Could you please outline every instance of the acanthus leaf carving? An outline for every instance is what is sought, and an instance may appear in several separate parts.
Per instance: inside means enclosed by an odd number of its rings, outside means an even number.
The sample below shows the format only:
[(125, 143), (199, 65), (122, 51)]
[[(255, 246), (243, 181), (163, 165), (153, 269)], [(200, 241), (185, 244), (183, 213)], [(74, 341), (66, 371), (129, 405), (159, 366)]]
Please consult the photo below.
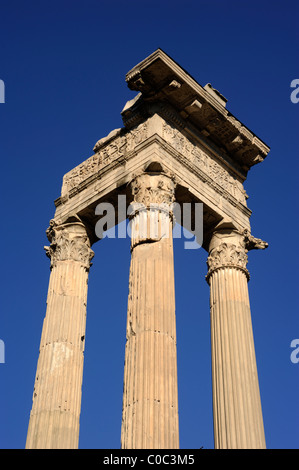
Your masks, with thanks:
[(50, 225), (46, 232), (48, 238), (50, 242), (50, 246), (44, 247), (46, 254), (51, 259), (51, 268), (59, 261), (71, 260), (80, 262), (85, 268), (89, 269), (94, 253), (90, 246), (90, 241), (83, 224), (79, 222), (63, 224), (57, 224), (54, 220), (50, 220)]
[(131, 250), (141, 242), (155, 242), (165, 238), (169, 238), (172, 229), (173, 219), (173, 210), (175, 194), (175, 181), (169, 176), (163, 173), (144, 173), (135, 177), (130, 184), (131, 188), (133, 200), (130, 206), (130, 212), (129, 216), (130, 220), (132, 237), (131, 238)]
[(174, 201), (174, 195), (175, 183), (173, 179), (165, 175), (155, 175), (143, 174), (136, 177), (131, 183), (131, 189), (135, 204), (136, 203), (142, 204), (148, 208), (151, 204), (166, 204), (171, 205)]
[(240, 269), (244, 271), (249, 280), (249, 273), (246, 268), (248, 260), (247, 251), (244, 247), (229, 243), (221, 243), (221, 244), (212, 249), (207, 259), (208, 273), (206, 278), (208, 279), (215, 270), (220, 268), (231, 267)]

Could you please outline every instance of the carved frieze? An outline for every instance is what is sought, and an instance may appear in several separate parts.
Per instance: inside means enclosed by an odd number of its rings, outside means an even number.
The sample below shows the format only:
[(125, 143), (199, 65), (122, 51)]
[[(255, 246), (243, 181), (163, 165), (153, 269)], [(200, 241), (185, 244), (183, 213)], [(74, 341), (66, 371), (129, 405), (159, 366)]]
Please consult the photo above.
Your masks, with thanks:
[(138, 145), (145, 140), (148, 136), (148, 124), (147, 122), (143, 122), (138, 126), (136, 128), (131, 130), (126, 136), (126, 152), (128, 152), (134, 150), (137, 145)]
[[(246, 207), (247, 195), (241, 182), (212, 156), (208, 151), (200, 147), (185, 136), (180, 130), (164, 121), (162, 127), (162, 138), (171, 145), (174, 150), (183, 156), (182, 162), (191, 166), (192, 168), (197, 169), (204, 182), (211, 186), (223, 195), (222, 196), (234, 204), (240, 203)], [(62, 196), (64, 196), (89, 178), (97, 175), (99, 171), (105, 168), (113, 162), (117, 162), (121, 157), (130, 158), (130, 154), (133, 155), (136, 147), (148, 138), (148, 120), (129, 131), (119, 129), (110, 133), (108, 137), (100, 140), (95, 146), (95, 154), (66, 174), (63, 179)]]
[(103, 168), (109, 165), (111, 162), (116, 160), (124, 154), (134, 150), (136, 146), (147, 138), (147, 122), (145, 122), (128, 132), (123, 133), (119, 130), (118, 135), (111, 141), (109, 139), (106, 145), (98, 145), (103, 139), (96, 144), (94, 148), (96, 153), (79, 165), (65, 175), (63, 181), (62, 196), (96, 173)]
[(194, 144), (177, 129), (171, 126), (165, 122), (163, 125), (163, 137), (168, 142), (187, 159), (196, 166), (204, 173), (215, 183), (216, 183), (224, 189), (238, 201), (245, 205), (246, 205), (247, 194), (243, 187), (242, 183), (217, 162), (214, 158), (205, 151)]

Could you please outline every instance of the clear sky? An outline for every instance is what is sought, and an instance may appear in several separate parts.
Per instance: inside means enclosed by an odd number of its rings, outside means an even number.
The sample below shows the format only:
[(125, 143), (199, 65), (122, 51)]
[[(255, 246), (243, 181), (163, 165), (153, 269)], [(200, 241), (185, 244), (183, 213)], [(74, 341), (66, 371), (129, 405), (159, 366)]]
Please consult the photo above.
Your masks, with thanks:
[[(136, 95), (126, 86), (125, 73), (160, 46), (203, 86), (209, 82), (228, 99), (227, 109), (272, 148), (265, 161), (250, 170), (246, 183), (253, 235), (270, 243), (267, 251), (250, 251), (248, 268), (251, 274), (249, 289), (267, 448), (299, 448), (298, 406), (299, 364), (291, 361), (291, 340), (299, 338), (298, 301), (298, 122), (299, 104), (291, 101), (291, 80), (299, 79), (298, 60), (298, 1), (183, 0), (82, 1), (72, 0), (16, 1), (0, 2), (0, 78), (5, 84), (5, 102), (0, 105), (1, 200), (1, 294), (0, 338), (5, 344), (5, 363), (0, 365), (0, 448), (24, 448), (25, 443), (49, 279), (49, 262), (42, 247), (48, 244), (45, 232), (54, 213), (54, 201), (60, 194), (63, 175), (93, 154), (93, 146), (97, 140), (123, 125), (120, 114), (126, 102)], [(130, 252), (128, 239), (102, 240), (94, 246), (95, 256), (90, 273), (80, 438), (80, 448), (120, 448), (120, 437), (126, 317)], [(174, 246), (178, 353), (180, 448), (213, 448), (209, 305), (209, 288), (205, 281), (207, 253), (203, 250), (184, 250), (182, 240), (177, 239)]]

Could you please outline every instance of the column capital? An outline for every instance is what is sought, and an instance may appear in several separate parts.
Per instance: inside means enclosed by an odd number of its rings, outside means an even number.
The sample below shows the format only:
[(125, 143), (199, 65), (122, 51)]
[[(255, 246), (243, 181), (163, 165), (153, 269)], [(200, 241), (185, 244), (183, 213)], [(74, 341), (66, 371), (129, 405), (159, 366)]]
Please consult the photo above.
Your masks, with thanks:
[(209, 283), (209, 277), (216, 269), (223, 268), (234, 268), (242, 270), (245, 274), (248, 280), (251, 278), (246, 267), (248, 260), (247, 254), (249, 250), (256, 249), (264, 249), (268, 247), (268, 243), (260, 239), (253, 237), (248, 229), (241, 231), (231, 227), (227, 226), (225, 227), (221, 227), (213, 232), (209, 246), (209, 255), (207, 260), (208, 272), (206, 279)]
[(215, 270), (222, 268), (234, 268), (242, 270), (245, 274), (249, 281), (250, 276), (248, 271), (246, 267), (248, 261), (248, 257), (246, 251), (244, 247), (229, 243), (224, 242), (213, 248), (210, 252), (207, 261), (208, 269), (208, 273), (206, 277), (208, 283), (211, 275)]
[(138, 203), (143, 205), (147, 208), (154, 204), (173, 204), (175, 198), (174, 193), (176, 184), (173, 177), (162, 173), (143, 173), (134, 177), (130, 184), (133, 197), (134, 198), (133, 203)]
[(173, 219), (173, 210), (175, 195), (175, 182), (173, 178), (163, 173), (143, 173), (134, 177), (130, 184), (133, 198), (130, 207), (130, 212), (129, 216), (131, 225), (131, 250), (140, 243), (152, 241), (158, 241), (164, 238), (171, 239), (170, 234), (172, 233)]
[(91, 265), (91, 261), (94, 255), (86, 229), (86, 228), (82, 222), (73, 222), (61, 224), (57, 223), (54, 219), (52, 219), (48, 228), (46, 231), (47, 237), (50, 243), (50, 246), (45, 246), (46, 255), (51, 259), (51, 270), (59, 260), (60, 261), (71, 260), (80, 262), (86, 269), (89, 269)]

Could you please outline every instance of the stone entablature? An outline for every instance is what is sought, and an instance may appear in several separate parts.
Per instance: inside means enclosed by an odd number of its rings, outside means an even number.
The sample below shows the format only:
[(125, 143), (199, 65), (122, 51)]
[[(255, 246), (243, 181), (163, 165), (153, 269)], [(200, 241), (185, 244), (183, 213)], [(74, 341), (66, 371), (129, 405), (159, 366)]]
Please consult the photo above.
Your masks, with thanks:
[[(175, 152), (178, 159), (187, 165), (191, 165), (200, 170), (201, 179), (208, 184), (221, 191), (227, 191), (227, 198), (234, 200), (246, 206), (247, 195), (240, 180), (231, 172), (216, 161), (215, 156), (202, 146), (194, 143), (189, 139), (180, 131), (163, 120), (161, 136), (168, 144), (170, 144)], [(62, 196), (75, 194), (80, 190), (80, 186), (85, 187), (83, 183), (99, 176), (101, 171), (108, 167), (109, 164), (114, 164), (133, 157), (135, 153), (136, 146), (142, 143), (149, 137), (147, 132), (149, 126), (148, 119), (145, 123), (141, 124), (134, 129), (128, 132), (124, 129), (120, 129), (115, 132), (115, 137), (111, 139), (104, 145), (96, 144), (94, 148), (96, 153), (85, 161), (66, 174), (63, 179)]]

